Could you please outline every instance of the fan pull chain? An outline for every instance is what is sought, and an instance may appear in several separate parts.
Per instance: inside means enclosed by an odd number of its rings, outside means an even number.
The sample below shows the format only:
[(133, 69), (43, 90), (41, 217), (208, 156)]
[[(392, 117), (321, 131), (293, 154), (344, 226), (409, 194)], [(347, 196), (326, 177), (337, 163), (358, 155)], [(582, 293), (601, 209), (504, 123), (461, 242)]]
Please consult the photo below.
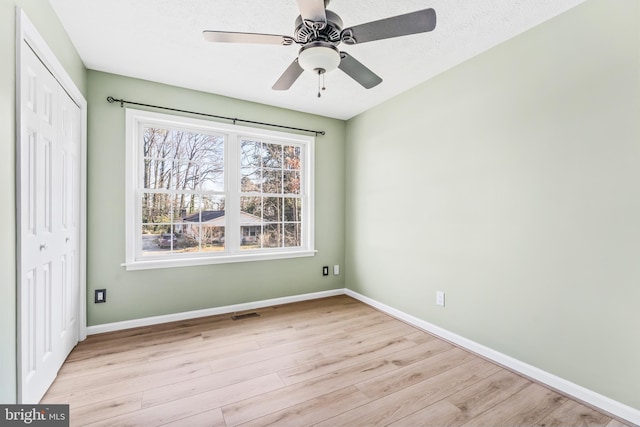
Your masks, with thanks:
[(318, 74), (318, 90), (317, 97), (320, 98), (321, 96), (321, 91), (325, 91), (326, 90), (324, 80), (324, 70), (320, 69), (317, 70)]

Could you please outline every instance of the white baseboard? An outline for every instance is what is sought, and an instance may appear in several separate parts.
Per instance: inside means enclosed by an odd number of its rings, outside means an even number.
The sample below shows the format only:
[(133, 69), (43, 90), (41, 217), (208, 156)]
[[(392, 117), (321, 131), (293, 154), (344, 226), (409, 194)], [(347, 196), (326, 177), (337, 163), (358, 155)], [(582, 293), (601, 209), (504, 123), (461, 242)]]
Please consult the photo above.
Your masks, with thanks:
[(344, 288), (332, 290), (291, 296), (225, 306), (179, 313), (130, 320), (110, 323), (92, 326), (87, 326), (87, 334), (90, 335), (152, 325), (216, 315), (238, 312), (266, 307), (322, 298), (344, 294)]
[(98, 325), (87, 327), (87, 334), (95, 334), (164, 323), (243, 311), (284, 304), (345, 294), (396, 318), (490, 360), (498, 364), (612, 415), (634, 425), (640, 425), (640, 411), (552, 374), (430, 323), (372, 299), (347, 288), (292, 296), (199, 310)]
[(640, 425), (640, 411), (552, 374), (456, 334), (418, 318), (393, 308), (349, 289), (345, 289), (344, 293), (391, 316), (417, 327), (496, 363), (520, 374), (601, 410), (634, 425)]

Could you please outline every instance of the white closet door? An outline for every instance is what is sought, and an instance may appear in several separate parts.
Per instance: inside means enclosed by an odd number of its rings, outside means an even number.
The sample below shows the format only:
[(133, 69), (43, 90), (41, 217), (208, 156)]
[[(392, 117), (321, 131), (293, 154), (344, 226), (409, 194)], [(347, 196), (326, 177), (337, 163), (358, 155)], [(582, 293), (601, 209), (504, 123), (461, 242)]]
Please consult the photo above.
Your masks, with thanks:
[(21, 145), (18, 149), (19, 164), (20, 278), (20, 321), (19, 325), (21, 386), (20, 399), (21, 403), (37, 403), (54, 380), (61, 365), (78, 340), (79, 276), (78, 254), (79, 250), (79, 181), (80, 110), (34, 53), (25, 45), (21, 59)]

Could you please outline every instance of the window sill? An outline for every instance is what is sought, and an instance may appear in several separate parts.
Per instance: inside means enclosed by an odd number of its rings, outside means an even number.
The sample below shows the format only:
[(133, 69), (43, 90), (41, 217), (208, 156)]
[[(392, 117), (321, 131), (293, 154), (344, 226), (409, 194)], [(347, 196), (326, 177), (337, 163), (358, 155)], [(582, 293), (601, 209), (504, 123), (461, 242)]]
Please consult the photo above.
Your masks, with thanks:
[(128, 271), (170, 268), (197, 266), (216, 264), (221, 264), (247, 262), (271, 260), (297, 258), (314, 256), (317, 250), (309, 250), (307, 251), (283, 252), (240, 254), (236, 254), (214, 257), (199, 257), (174, 259), (160, 259), (140, 260), (128, 262), (121, 264)]

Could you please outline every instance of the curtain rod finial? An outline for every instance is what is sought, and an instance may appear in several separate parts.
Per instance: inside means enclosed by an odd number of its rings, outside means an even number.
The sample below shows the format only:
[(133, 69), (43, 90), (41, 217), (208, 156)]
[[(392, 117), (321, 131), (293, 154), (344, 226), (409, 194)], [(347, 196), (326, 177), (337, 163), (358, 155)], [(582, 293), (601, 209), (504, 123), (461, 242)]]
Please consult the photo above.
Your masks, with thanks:
[(109, 103), (113, 103), (117, 101), (120, 102), (120, 105), (122, 109), (124, 105), (124, 100), (120, 99), (116, 99), (111, 96), (109, 96), (108, 95), (107, 100)]

